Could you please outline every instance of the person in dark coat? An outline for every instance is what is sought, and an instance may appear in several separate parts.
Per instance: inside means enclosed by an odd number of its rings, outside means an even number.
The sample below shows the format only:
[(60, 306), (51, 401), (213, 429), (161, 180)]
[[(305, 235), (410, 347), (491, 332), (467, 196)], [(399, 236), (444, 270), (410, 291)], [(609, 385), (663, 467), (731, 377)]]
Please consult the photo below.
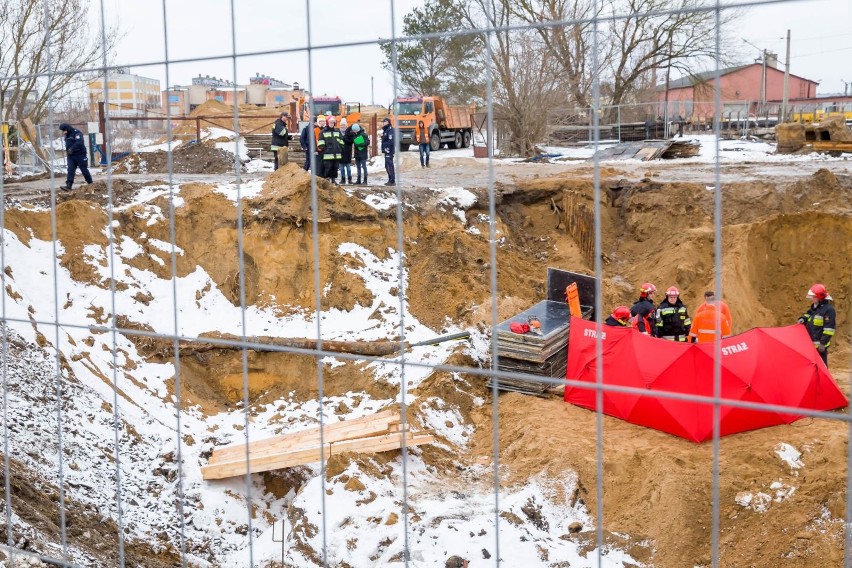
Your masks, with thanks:
[(341, 186), (345, 183), (352, 184), (351, 165), (353, 154), (353, 145), (354, 135), (351, 128), (347, 123), (346, 118), (341, 118), (340, 125), (340, 130), (342, 134), (343, 148), (340, 164), (340, 168)]
[(648, 140), (652, 139), (652, 135), (655, 127), (654, 119), (649, 116), (644, 122), (645, 134), (645, 139)]
[(300, 134), (300, 147), (305, 153), (305, 162), (303, 168), (305, 171), (309, 171), (311, 167), (311, 154), (310, 137), (317, 125), (316, 116), (315, 118), (303, 128)]
[(679, 291), (676, 287), (672, 286), (666, 290), (666, 299), (660, 302), (656, 310), (655, 316), (656, 322), (656, 337), (677, 342), (685, 342), (689, 341), (689, 335), (692, 323), (691, 317), (689, 316), (687, 308), (679, 297)]
[(381, 143), (381, 150), (385, 158), (385, 168), (388, 175), (388, 180), (384, 185), (391, 186), (395, 185), (394, 154), (395, 154), (394, 139), (394, 131), (389, 118), (384, 118), (383, 121)]
[(807, 298), (811, 305), (805, 314), (799, 318), (798, 322), (804, 324), (813, 343), (827, 368), (827, 356), (831, 341), (835, 334), (836, 328), (836, 310), (831, 303), (832, 298), (823, 284), (815, 284), (808, 290)]
[(72, 188), (77, 167), (79, 168), (87, 184), (91, 184), (93, 180), (88, 168), (88, 156), (82, 132), (74, 128), (69, 123), (62, 123), (59, 127), (60, 131), (64, 132), (64, 140), (67, 158), (67, 173), (66, 184), (62, 187), (69, 192)]
[(351, 126), (351, 131), (353, 134), (353, 138), (352, 142), (357, 175), (356, 183), (359, 185), (362, 184), (362, 171), (363, 173), (363, 184), (368, 186), (367, 161), (369, 156), (368, 151), (370, 139), (366, 131), (357, 123)]
[(643, 334), (654, 336), (656, 332), (656, 328), (654, 318), (656, 307), (653, 301), (653, 295), (656, 291), (656, 287), (652, 283), (646, 282), (640, 288), (640, 297), (633, 305), (630, 310), (633, 327)]
[(273, 153), (274, 159), (274, 170), (279, 169), (279, 164), (283, 165), (288, 162), (288, 155), (290, 135), (287, 126), (290, 116), (285, 110), (275, 122), (272, 129), (272, 135), (270, 149)]
[(630, 309), (625, 306), (618, 306), (613, 311), (611, 315), (604, 322), (606, 326), (621, 327), (629, 327), (631, 314)]
[(317, 143), (318, 159), (319, 162), (321, 153), (322, 166), (318, 166), (322, 173), (322, 176), (335, 184), (338, 171), (339, 163), (342, 156), (343, 146), (342, 137), (340, 131), (336, 126), (336, 120), (334, 116), (328, 116), (325, 128), (320, 132), (319, 139)]

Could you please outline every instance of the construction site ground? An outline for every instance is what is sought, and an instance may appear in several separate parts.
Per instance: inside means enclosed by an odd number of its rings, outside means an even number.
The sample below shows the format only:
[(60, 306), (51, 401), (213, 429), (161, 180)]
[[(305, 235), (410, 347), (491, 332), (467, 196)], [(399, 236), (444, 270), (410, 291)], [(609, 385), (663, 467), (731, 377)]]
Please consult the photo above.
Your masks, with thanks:
[[(551, 163), (475, 159), (461, 151), (432, 154), (431, 168), (422, 169), (413, 150), (403, 155), (398, 179), (404, 205), (401, 235), (405, 257), (407, 313), (435, 334), (471, 329), (480, 348), (448, 347), (443, 363), (486, 369), (492, 300), (488, 202), (493, 196), (495, 211), (498, 320), (505, 320), (542, 299), (547, 266), (593, 275), (595, 266), (566, 228), (565, 207), (580, 204), (593, 209), (595, 174), (600, 176), (603, 307), (633, 303), (641, 282), (678, 286), (688, 307), (695, 308), (714, 281), (714, 199), (717, 180), (722, 184), (722, 274), (724, 298), (730, 306), (735, 330), (792, 324), (807, 307), (805, 292), (813, 282), (824, 282), (835, 299), (839, 328), (830, 353), (830, 370), (845, 394), (850, 391), (849, 262), (852, 252), (852, 175), (849, 161), (823, 159), (712, 164), (690, 160), (602, 163), (576, 159)], [(600, 441), (596, 414), (565, 403), (557, 387), (544, 399), (509, 392), (499, 395), (498, 437), (501, 489), (509, 494), (533, 480), (543, 486), (571, 478), (569, 494), (533, 497), (500, 515), (502, 524), (536, 541), (531, 566), (576, 566), (558, 552), (569, 544), (583, 555), (595, 549), (598, 460), (602, 460), (603, 527), (608, 550), (626, 554), (611, 566), (711, 566), (714, 497), (719, 499), (719, 566), (842, 566), (846, 510), (848, 422), (815, 418), (723, 438), (719, 443), (718, 486), (714, 486), (714, 443), (698, 444), (604, 416)], [(341, 251), (351, 242), (385, 263), (399, 246), (395, 188), (388, 187), (377, 163), (367, 187), (337, 187), (318, 181), (318, 243), (312, 242), (311, 178), (292, 163), (276, 172), (240, 173), (239, 180), (249, 193), (242, 204), (244, 263), (237, 258), (237, 207), (216, 187), (237, 182), (237, 174), (176, 173), (171, 181), (180, 198), (175, 208), (176, 268), (179, 278), (204, 270), (211, 282), (194, 296), (199, 303), (212, 290), (239, 307), (242, 265), (246, 306), (275, 312), (283, 320), (314, 309), (346, 314), (372, 303), (376, 295), (359, 275), (364, 266)], [(274, 415), (276, 433), (305, 422), (287, 418), (288, 409), (317, 405), (317, 360), (307, 355), (249, 352), (247, 364), (240, 351), (221, 351), (180, 360), (182, 406), (195, 412), (199, 425), (243, 414), (243, 369), (251, 408), (277, 405), (273, 414), (254, 413), (253, 422)], [(493, 461), (492, 394), (477, 373), (425, 372), (409, 390), (414, 399), (408, 418), (442, 440), (413, 452), (444, 491), (468, 493), (478, 484), (487, 496)], [(110, 289), (104, 259), (93, 258), (90, 246), (107, 247), (107, 174), (100, 172), (92, 185), (57, 193), (56, 213), (59, 263), (73, 281), (94, 289)], [(170, 241), (167, 175), (113, 173), (112, 177), (116, 239)], [(328, 506), (350, 494), (363, 497), (362, 510), (392, 478), (399, 451), (374, 456), (340, 455), (328, 462)], [(51, 239), (50, 187), (60, 179), (6, 183), (5, 229), (22, 242)], [(324, 393), (333, 415), (344, 419), (354, 409), (347, 396), (389, 403), (399, 395), (399, 382), (376, 378), (364, 363), (323, 364)], [(37, 471), (37, 457), (12, 463), (13, 507), (29, 508), (25, 521), (58, 543), (55, 472)], [(117, 561), (116, 527), (94, 506), (71, 497), (66, 504), (74, 523), (67, 540), (94, 565), (109, 566)], [(382, 566), (399, 562), (402, 539), (391, 538), (367, 549), (365, 533), (401, 523), (399, 509), (365, 521), (352, 512), (346, 524), (363, 530), (334, 555), (332, 566)], [(131, 565), (180, 566), (181, 544), (172, 521), (144, 539), (132, 531), (124, 552)], [(455, 553), (468, 559), (471, 567), (494, 565), (493, 531), (484, 523), (479, 532), (471, 525), (469, 548), (445, 538), (414, 546), (428, 567)], [(186, 540), (186, 551), (198, 566), (240, 565), (232, 556), (237, 529), (219, 519)], [(316, 513), (291, 506), (286, 511), (290, 529), (284, 566), (322, 565)], [(117, 366), (123, 389), (146, 382), (145, 365), (175, 362), (171, 345), (131, 336)], [(255, 476), (254, 485), (269, 501), (256, 522), (275, 523), (272, 502), (314, 486), (317, 469), (297, 468)], [(77, 337), (75, 352), (62, 354), (72, 378), (85, 366), (105, 386), (119, 379)], [(172, 272), (169, 253), (145, 243), (126, 274), (149, 273), (168, 282)], [(31, 303), (35, 321), (51, 319), (16, 281), (28, 264), (6, 252), (7, 302)], [(186, 470), (206, 464), (198, 445), (220, 444), (218, 427), (187, 434)], [(584, 510), (585, 521), (569, 530), (542, 513), (542, 501), (563, 510)], [(172, 312), (172, 300), (139, 288), (139, 309)], [(56, 343), (52, 326), (34, 323), (38, 345), (18, 349), (49, 349)], [(121, 327), (151, 330), (123, 303), (116, 307)], [(427, 510), (413, 507), (412, 529), (429, 532), (445, 520), (426, 526)], [(165, 404), (175, 392), (174, 377), (164, 377), (164, 388), (146, 387)], [(513, 531), (501, 540), (501, 555), (511, 560), (512, 548), (524, 546)], [(83, 325), (108, 325), (109, 313), (94, 306)], [(135, 438), (145, 440), (144, 421), (126, 418)], [(186, 519), (201, 518), (204, 505), (187, 500)], [(56, 549), (30, 538), (23, 548), (46, 554)], [(150, 468), (149, 457), (129, 454), (122, 457), (141, 469)], [(319, 251), (320, 300), (315, 293), (314, 247)], [(245, 480), (220, 487), (237, 500)], [(141, 192), (163, 191), (147, 205), (136, 205)], [(50, 404), (50, 365), (46, 366), (44, 405)], [(370, 316), (380, 322), (392, 307), (382, 304)], [(473, 199), (454, 198), (447, 188), (465, 189)], [(141, 405), (127, 390), (120, 404)], [(801, 454), (793, 462), (783, 458), (790, 446)], [(173, 515), (174, 503), (164, 502), (163, 517)], [(270, 552), (262, 566), (281, 566)], [(438, 407), (445, 425), (429, 418)], [(162, 215), (143, 214), (154, 205)], [(274, 329), (251, 333), (275, 336)]]

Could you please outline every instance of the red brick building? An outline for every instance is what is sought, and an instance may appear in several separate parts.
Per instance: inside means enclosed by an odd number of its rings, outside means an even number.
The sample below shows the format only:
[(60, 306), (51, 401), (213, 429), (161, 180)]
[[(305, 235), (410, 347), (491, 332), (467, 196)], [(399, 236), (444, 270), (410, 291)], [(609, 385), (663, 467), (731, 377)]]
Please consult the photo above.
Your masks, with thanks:
[[(784, 87), (784, 71), (775, 67), (769, 57), (766, 65), (758, 63), (728, 68), (720, 70), (719, 88), (723, 115), (764, 115), (770, 106), (775, 110), (783, 99)], [(715, 80), (716, 72), (712, 71), (670, 81), (667, 92), (665, 85), (658, 86), (659, 115), (665, 115), (665, 102), (669, 101), (668, 117), (674, 117), (679, 114), (688, 120), (701, 120), (712, 117), (714, 112), (716, 92)], [(790, 73), (789, 80), (789, 100), (813, 99), (816, 95), (817, 82)]]

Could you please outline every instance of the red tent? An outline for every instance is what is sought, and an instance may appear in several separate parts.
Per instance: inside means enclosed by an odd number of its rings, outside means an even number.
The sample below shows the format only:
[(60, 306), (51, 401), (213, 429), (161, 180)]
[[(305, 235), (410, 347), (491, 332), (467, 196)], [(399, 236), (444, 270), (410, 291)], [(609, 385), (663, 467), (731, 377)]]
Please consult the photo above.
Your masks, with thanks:
[[(747, 401), (814, 410), (829, 410), (844, 407), (848, 402), (831, 377), (802, 325), (776, 328), (757, 328), (721, 340), (721, 397), (728, 400)], [(603, 384), (644, 388), (651, 392), (663, 391), (708, 396), (713, 396), (714, 343), (695, 344), (677, 343), (646, 336), (632, 329), (603, 326), (602, 355)], [(713, 433), (713, 406), (709, 403), (603, 391), (603, 412), (637, 424), (657, 429), (698, 442), (710, 439)], [(569, 332), (567, 379), (595, 384), (597, 379), (596, 323), (572, 317)], [(721, 405), (721, 435), (792, 422), (803, 416), (796, 414), (732, 407)], [(566, 386), (565, 401), (593, 410), (597, 407), (594, 388)]]

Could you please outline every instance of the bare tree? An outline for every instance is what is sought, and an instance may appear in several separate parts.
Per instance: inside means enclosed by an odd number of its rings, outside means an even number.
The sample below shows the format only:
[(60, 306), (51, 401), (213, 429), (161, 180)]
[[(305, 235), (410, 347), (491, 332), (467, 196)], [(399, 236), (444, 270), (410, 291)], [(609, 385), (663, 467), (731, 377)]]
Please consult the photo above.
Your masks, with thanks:
[[(618, 47), (607, 61), (611, 90), (609, 101), (613, 106), (634, 101), (630, 98), (643, 88), (654, 87), (657, 69), (668, 73), (675, 69), (684, 74), (695, 73), (699, 67), (715, 60), (718, 56), (722, 65), (728, 63), (731, 51), (723, 43), (717, 54), (716, 35), (717, 25), (715, 11), (707, 9), (704, 0), (611, 0), (614, 17), (611, 21), (608, 38)], [(718, 25), (724, 30), (737, 14), (729, 10), (722, 13), (722, 18)]]
[(109, 55), (115, 46), (116, 34), (112, 29), (106, 35), (106, 43), (90, 37), (88, 9), (88, 0), (15, 0), (0, 4), (0, 99), (3, 120), (29, 118), (37, 122), (47, 113), (49, 104), (56, 104), (81, 88), (99, 73), (85, 70), (102, 66), (104, 51)]
[[(676, 71), (690, 76), (717, 58), (715, 14), (704, 0), (604, 0), (598, 3), (587, 0), (515, 0), (514, 13), (525, 22), (538, 23), (551, 21), (566, 22), (563, 26), (541, 26), (537, 28), (539, 36), (557, 60), (567, 81), (572, 101), (579, 106), (590, 106), (590, 90), (595, 78), (600, 81), (601, 104), (606, 105), (619, 105), (635, 102), (653, 92), (661, 78), (658, 74)], [(724, 34), (719, 51), (720, 64), (725, 65), (731, 62), (734, 52)], [(723, 31), (737, 15), (736, 11), (725, 10), (719, 23)], [(597, 66), (591, 64), (593, 49), (596, 53)], [(593, 18), (599, 18), (597, 30), (593, 24)]]
[(469, 0), (459, 5), (462, 16), (471, 28), (490, 28), (496, 30), (487, 34), (485, 41), (490, 42), (491, 52), (490, 64), (494, 74), (494, 98), (496, 107), (506, 119), (510, 132), (511, 152), (527, 156), (534, 152), (534, 144), (543, 138), (547, 124), (547, 112), (565, 100), (565, 93), (560, 84), (557, 61), (547, 47), (532, 30), (511, 31), (505, 28), (512, 26), (513, 0)]
[(591, 106), (591, 88), (601, 63), (611, 57), (615, 45), (602, 43), (598, 45), (598, 67), (593, 66), (592, 50), (594, 46), (594, 34), (593, 18), (602, 15), (603, 3), (597, 10), (592, 2), (581, 0), (516, 0), (513, 4), (513, 13), (524, 22), (571, 22), (565, 25), (543, 26), (537, 28), (537, 32), (549, 53), (555, 58), (562, 72), (562, 76), (569, 94), (569, 102), (578, 107), (585, 108)]

